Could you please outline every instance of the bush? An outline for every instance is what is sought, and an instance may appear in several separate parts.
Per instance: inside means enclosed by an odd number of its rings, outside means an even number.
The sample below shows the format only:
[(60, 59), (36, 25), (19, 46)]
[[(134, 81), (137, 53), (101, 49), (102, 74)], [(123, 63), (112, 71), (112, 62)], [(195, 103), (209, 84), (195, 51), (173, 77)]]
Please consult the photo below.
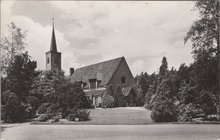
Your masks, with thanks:
[(110, 95), (105, 95), (103, 98), (102, 103), (101, 101), (101, 106), (105, 108), (109, 108), (114, 107), (114, 98)]
[(49, 118), (47, 114), (41, 114), (38, 119), (40, 122), (44, 122), (48, 120)]
[(178, 122), (179, 121), (184, 122), (188, 121), (192, 121), (192, 119), (198, 117), (202, 117), (198, 115), (201, 114), (202, 114), (202, 110), (195, 107), (195, 104), (194, 106), (191, 102), (190, 104), (182, 104), (179, 108)]
[(75, 118), (79, 118), (79, 121), (85, 121), (89, 120), (90, 111), (88, 111), (84, 109), (80, 110), (73, 110), (73, 112), (70, 112), (72, 113), (68, 115), (67, 119), (70, 121), (75, 121)]
[(49, 117), (52, 118), (52, 117), (57, 115), (58, 113), (58, 107), (55, 105), (54, 104), (50, 105), (48, 108), (47, 106), (46, 112)]
[(4, 106), (4, 113), (5, 117), (4, 115), (5, 122), (23, 122), (27, 120), (27, 112), (25, 111), (26, 109), (26, 105), (22, 102), (21, 101), (15, 94), (15, 93), (8, 91), (4, 93), (3, 93), (4, 103), (5, 103)]
[(151, 118), (156, 122), (170, 122), (177, 121), (177, 114), (175, 105), (171, 102), (167, 100), (163, 100), (165, 101), (156, 102), (156, 103), (153, 108), (151, 114)]
[(38, 109), (38, 114), (42, 114), (46, 113), (47, 109), (50, 105), (49, 103), (42, 103), (40, 107)]
[(220, 121), (220, 120), (218, 120), (218, 116), (214, 114), (215, 115), (207, 115), (204, 119), (205, 121)]
[(60, 118), (58, 115), (56, 115), (51, 118), (55, 121), (53, 122), (58, 122)]

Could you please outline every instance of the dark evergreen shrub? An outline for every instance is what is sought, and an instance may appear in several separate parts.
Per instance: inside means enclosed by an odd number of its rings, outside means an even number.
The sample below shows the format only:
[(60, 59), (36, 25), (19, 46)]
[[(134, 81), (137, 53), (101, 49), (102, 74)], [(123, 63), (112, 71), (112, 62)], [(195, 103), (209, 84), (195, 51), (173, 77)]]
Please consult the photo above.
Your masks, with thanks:
[(22, 102), (21, 101), (16, 95), (15, 93), (8, 91), (7, 91), (1, 95), (4, 97), (2, 97), (4, 101), (4, 111), (5, 115), (4, 119), (6, 119), (3, 121), (8, 122), (22, 122), (26, 121), (27, 118), (26, 105)]
[(171, 102), (167, 100), (160, 100), (160, 102), (156, 102), (153, 108), (152, 107), (151, 118), (156, 122), (170, 122), (177, 121), (177, 114), (175, 105)]

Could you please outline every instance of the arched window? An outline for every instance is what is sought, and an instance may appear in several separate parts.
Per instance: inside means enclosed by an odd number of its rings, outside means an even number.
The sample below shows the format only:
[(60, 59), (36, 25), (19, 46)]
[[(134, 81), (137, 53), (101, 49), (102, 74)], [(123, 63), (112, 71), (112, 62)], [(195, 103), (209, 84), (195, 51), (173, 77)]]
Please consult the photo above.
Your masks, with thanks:
[(121, 83), (124, 84), (126, 83), (126, 79), (123, 75), (121, 78)]

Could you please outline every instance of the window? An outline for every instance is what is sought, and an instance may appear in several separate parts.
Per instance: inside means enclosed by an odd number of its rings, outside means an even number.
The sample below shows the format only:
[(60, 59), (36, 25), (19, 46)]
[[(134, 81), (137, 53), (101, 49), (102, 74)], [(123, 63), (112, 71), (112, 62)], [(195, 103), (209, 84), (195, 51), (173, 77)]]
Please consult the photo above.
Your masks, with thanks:
[(126, 79), (123, 75), (121, 78), (121, 83), (124, 84), (126, 83)]
[(47, 64), (49, 64), (50, 60), (49, 61), (49, 56), (47, 59)]
[(90, 89), (96, 89), (96, 79), (92, 79), (94, 80), (90, 80)]

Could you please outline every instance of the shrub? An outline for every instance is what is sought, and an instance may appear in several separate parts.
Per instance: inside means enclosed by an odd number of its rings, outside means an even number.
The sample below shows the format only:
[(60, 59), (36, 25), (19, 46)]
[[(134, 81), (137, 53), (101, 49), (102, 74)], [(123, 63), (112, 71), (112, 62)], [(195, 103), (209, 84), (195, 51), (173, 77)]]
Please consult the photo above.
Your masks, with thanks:
[(67, 118), (69, 121), (75, 121), (76, 115), (74, 114), (69, 114)]
[(38, 108), (38, 112), (39, 114), (43, 114), (46, 113), (47, 109), (50, 105), (49, 103), (42, 103), (40, 107)]
[(194, 106), (191, 102), (190, 104), (182, 104), (179, 108), (178, 122), (179, 121), (184, 122), (188, 121), (192, 121), (193, 118), (200, 117), (199, 114), (202, 114), (202, 110), (195, 107), (195, 104)]
[(40, 122), (44, 122), (48, 120), (49, 118), (47, 114), (41, 114), (38, 119)]
[(80, 110), (73, 110), (73, 112), (70, 112), (72, 113), (68, 115), (67, 119), (70, 121), (75, 121), (75, 118), (79, 118), (79, 121), (84, 121), (89, 120), (90, 111), (88, 111), (84, 109)]
[(49, 117), (52, 118), (52, 117), (57, 115), (58, 111), (58, 107), (55, 105), (54, 104), (50, 105), (48, 108), (47, 106), (46, 112)]
[(58, 115), (56, 115), (52, 117), (54, 121), (54, 122), (58, 122), (60, 118)]
[(172, 122), (177, 120), (177, 114), (175, 105), (170, 101), (166, 100), (158, 102), (157, 101), (153, 108), (151, 114), (151, 118), (156, 122)]
[(15, 94), (15, 93), (8, 91), (4, 93), (3, 92), (4, 104), (5, 102), (4, 107), (4, 113), (5, 117), (4, 115), (5, 122), (22, 122), (26, 121), (27, 117), (26, 107), (24, 103), (22, 102), (21, 101)]
[(101, 106), (105, 108), (109, 108), (114, 106), (114, 98), (110, 95), (105, 95), (103, 98), (102, 103), (101, 101)]

